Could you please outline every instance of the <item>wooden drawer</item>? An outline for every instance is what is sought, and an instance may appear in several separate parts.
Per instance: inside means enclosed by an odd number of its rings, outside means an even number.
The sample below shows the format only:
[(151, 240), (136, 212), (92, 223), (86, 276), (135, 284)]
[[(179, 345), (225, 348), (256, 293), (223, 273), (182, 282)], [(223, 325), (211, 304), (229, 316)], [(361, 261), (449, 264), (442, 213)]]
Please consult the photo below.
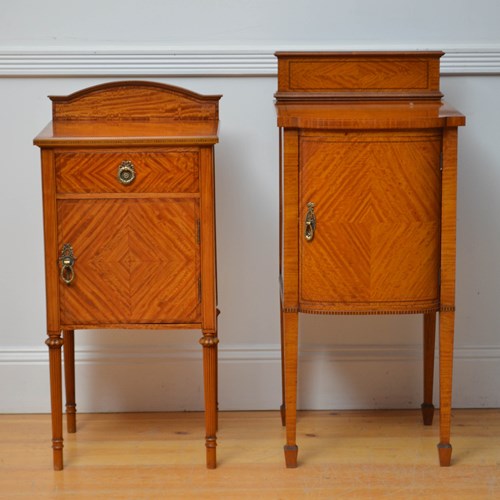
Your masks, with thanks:
[[(95, 151), (91, 152), (85, 151), (58, 152), (55, 157), (56, 167), (56, 181), (58, 193), (162, 193), (168, 192), (187, 193), (195, 193), (199, 191), (198, 174), (199, 157), (198, 150), (175, 149), (171, 150), (142, 152), (132, 151)], [(130, 184), (122, 184), (118, 178), (119, 169), (123, 162), (131, 162), (135, 173), (135, 178)]]

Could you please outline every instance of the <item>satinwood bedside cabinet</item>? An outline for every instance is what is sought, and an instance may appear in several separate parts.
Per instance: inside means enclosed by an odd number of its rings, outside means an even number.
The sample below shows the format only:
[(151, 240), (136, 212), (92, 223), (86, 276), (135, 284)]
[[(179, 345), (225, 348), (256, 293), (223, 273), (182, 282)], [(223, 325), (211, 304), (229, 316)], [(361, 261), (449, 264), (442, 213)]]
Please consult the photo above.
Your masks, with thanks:
[(61, 349), (64, 345), (64, 361), (68, 433), (76, 431), (76, 416), (74, 368), (74, 329), (200, 329), (202, 333), (205, 403), (207, 468), (216, 468), (217, 392), (217, 342), (214, 170), (214, 144), (218, 142), (218, 103), (221, 96), (204, 96), (176, 87), (151, 82), (118, 82), (88, 88), (65, 97), (52, 97), (53, 121), (33, 140), (41, 149), (47, 306), (47, 344), (49, 348), (54, 470), (63, 469)]
[(439, 87), (441, 52), (377, 52), (337, 53), (278, 52), (278, 90), (275, 95), (280, 139), (280, 255), (283, 394), (282, 419), (286, 429), (285, 459), (287, 467), (296, 467), (298, 449), (296, 443), (296, 402), (298, 339), (298, 313), (335, 314), (423, 314), (424, 371), (423, 420), (426, 425), (432, 424), (434, 410), (432, 396), (436, 315), (439, 310), (440, 420), (439, 458), (441, 466), (449, 465), (451, 459), (450, 424), (455, 298), (455, 270), (457, 127), (465, 124), (464, 116), (443, 102)]

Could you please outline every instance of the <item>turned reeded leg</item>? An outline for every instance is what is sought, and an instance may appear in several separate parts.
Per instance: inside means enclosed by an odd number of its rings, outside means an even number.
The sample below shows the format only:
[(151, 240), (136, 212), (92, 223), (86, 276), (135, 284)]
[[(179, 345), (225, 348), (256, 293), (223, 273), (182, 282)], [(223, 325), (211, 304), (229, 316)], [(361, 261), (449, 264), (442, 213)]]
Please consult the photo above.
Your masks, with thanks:
[(200, 340), (203, 350), (204, 383), (205, 405), (206, 439), (206, 463), (208, 469), (216, 469), (216, 455), (217, 409), (217, 345), (219, 341), (216, 332), (211, 332), (203, 331), (203, 336)]
[(287, 468), (293, 468), (297, 467), (297, 462), (298, 448), (296, 442), (296, 418), (297, 388), (298, 347), (298, 312), (282, 312), (283, 324), (284, 350), (285, 361), (284, 366), (285, 403), (286, 409), (285, 415), (286, 435), (286, 444), (284, 447), (285, 460)]
[(66, 411), (67, 429), (68, 433), (76, 433), (76, 410), (75, 387), (75, 366), (74, 343), (74, 330), (63, 330), (64, 348), (63, 346), (64, 354), (65, 391), (66, 395)]
[(439, 323), (439, 339), (440, 379), (440, 441), (438, 445), (439, 460), (441, 466), (449, 466), (451, 461), (452, 447), (450, 443), (451, 415), (452, 387), (453, 353), (454, 331), (454, 312), (440, 312)]
[(280, 307), (280, 322), (281, 344), (281, 377), (282, 385), (281, 383), (282, 389), (282, 403), (280, 407), (280, 411), (282, 426), (286, 426), (286, 416), (285, 395), (285, 366), (284, 343), (284, 337), (283, 332), (284, 328), (283, 321), (284, 323), (283, 315), (283, 311)]
[(424, 314), (423, 341), (423, 401), (421, 408), (424, 425), (432, 425), (434, 412), (433, 397), (434, 369), (435, 338), (436, 322), (436, 312)]
[(52, 430), (53, 466), (55, 470), (63, 470), (63, 452), (62, 407), (62, 379), (61, 356), (61, 348), (63, 344), (63, 340), (59, 332), (48, 332), (48, 337), (45, 342), (49, 349), (50, 384), (51, 400)]

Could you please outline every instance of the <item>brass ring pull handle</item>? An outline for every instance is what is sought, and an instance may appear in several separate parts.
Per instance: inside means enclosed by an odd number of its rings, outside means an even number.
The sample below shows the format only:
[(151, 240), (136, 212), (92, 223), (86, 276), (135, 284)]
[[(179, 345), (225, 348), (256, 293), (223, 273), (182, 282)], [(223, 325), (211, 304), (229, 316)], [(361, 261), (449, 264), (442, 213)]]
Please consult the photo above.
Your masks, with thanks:
[(306, 240), (310, 242), (313, 240), (316, 227), (316, 217), (314, 212), (314, 208), (315, 204), (312, 202), (307, 203), (308, 210), (306, 215), (304, 235)]
[(60, 276), (63, 281), (69, 286), (73, 282), (75, 275), (74, 269), (73, 268), (76, 257), (74, 256), (72, 246), (69, 244), (64, 244), (59, 259), (61, 266)]
[(127, 160), (128, 161), (124, 161), (119, 165), (117, 177), (119, 182), (124, 185), (129, 185), (135, 180), (136, 174), (134, 166), (132, 162)]

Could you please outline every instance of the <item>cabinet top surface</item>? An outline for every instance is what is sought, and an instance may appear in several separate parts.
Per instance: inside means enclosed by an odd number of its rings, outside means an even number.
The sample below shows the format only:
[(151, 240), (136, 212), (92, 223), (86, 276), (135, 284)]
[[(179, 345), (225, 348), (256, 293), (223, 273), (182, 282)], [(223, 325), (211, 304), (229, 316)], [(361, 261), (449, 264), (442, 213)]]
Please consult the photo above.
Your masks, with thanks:
[(198, 94), (182, 88), (152, 82), (129, 81), (109, 83), (88, 88), (66, 96), (57, 96), (49, 97), (52, 101), (52, 121), (34, 140), (35, 145), (49, 147), (58, 146), (111, 145), (128, 143), (132, 145), (203, 144), (213, 144), (217, 142), (219, 95), (208, 96)]
[(353, 128), (357, 129), (368, 128), (427, 128), (465, 125), (465, 116), (445, 102), (369, 102), (354, 102), (322, 103), (318, 102), (305, 104), (295, 103), (277, 103), (278, 126), (286, 128), (304, 128), (317, 129), (340, 128)]
[(123, 145), (168, 145), (183, 144), (188, 145), (205, 144), (214, 144), (218, 142), (218, 121), (206, 121), (164, 122), (127, 122), (65, 121), (61, 122), (55, 121), (50, 122), (35, 139), (34, 143), (39, 146), (73, 146), (100, 145), (104, 146)]

